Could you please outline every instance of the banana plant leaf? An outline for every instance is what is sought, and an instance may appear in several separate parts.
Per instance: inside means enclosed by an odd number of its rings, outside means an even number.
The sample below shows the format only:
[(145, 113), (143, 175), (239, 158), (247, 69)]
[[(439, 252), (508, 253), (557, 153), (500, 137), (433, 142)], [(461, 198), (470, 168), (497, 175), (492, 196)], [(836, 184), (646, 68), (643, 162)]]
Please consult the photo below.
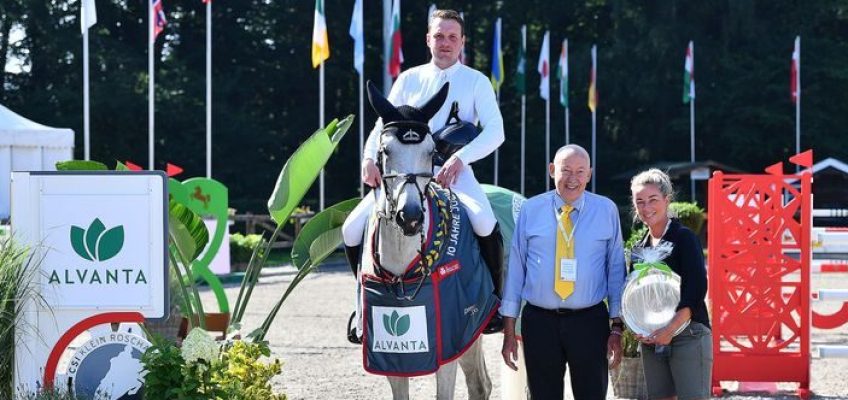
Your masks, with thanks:
[(343, 241), (343, 238), (341, 226), (339, 226), (323, 233), (314, 240), (309, 251), (311, 264), (317, 266), (325, 259), (334, 252)]
[(329, 207), (315, 215), (304, 225), (293, 244), (291, 255), (293, 265), (298, 269), (303, 268), (306, 264), (317, 265), (326, 255), (319, 260), (312, 257), (313, 249), (315, 254), (322, 254), (327, 252), (327, 256), (342, 243), (341, 237), (335, 242), (328, 242), (322, 241), (320, 245), (316, 245), (317, 239), (325, 233), (337, 228), (340, 228), (349, 214), (356, 206), (360, 202), (360, 198), (353, 198), (341, 202)]
[(209, 239), (209, 234), (207, 229), (201, 218), (185, 206), (171, 199), (169, 202), (169, 222), (168, 227), (170, 236), (174, 244), (182, 254), (186, 256), (189, 262), (195, 260), (205, 247)]
[(334, 119), (326, 128), (318, 130), (303, 143), (287, 161), (278, 177), (275, 187), (268, 202), (268, 209), (271, 216), (278, 225), (284, 225), (288, 220), (291, 213), (298, 205), (319, 174), (340, 141), (353, 123), (354, 116), (350, 115), (340, 121)]
[(106, 165), (102, 163), (97, 161), (83, 160), (69, 160), (67, 161), (62, 161), (56, 162), (55, 166), (57, 171), (104, 171), (109, 169)]

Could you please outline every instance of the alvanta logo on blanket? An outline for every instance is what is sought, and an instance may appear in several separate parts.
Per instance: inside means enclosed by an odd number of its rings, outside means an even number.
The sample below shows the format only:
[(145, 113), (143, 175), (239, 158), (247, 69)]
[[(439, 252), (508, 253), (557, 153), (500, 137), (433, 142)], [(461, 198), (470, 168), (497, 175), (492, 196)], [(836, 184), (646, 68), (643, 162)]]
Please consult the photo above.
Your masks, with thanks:
[(388, 353), (420, 353), (429, 351), (428, 333), (425, 306), (403, 307), (388, 307), (372, 306), (373, 336), (372, 351)]

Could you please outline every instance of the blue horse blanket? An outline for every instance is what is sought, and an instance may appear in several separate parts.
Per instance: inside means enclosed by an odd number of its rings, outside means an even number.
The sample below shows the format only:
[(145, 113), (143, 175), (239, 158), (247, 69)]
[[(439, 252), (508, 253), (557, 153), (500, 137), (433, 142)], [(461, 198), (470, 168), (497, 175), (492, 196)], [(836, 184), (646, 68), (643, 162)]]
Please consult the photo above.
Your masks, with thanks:
[[(421, 268), (420, 257), (412, 260), (400, 282), (387, 274), (366, 274), (361, 275), (359, 289), (363, 323), (363, 364), (366, 371), (375, 374), (389, 376), (419, 376), (433, 373), (442, 365), (460, 357), (477, 338), (499, 306), (499, 300), (493, 293), (493, 283), (480, 253), (478, 244), (465, 211), (454, 194), (440, 189), (427, 190), (430, 211), (430, 226), (426, 238), (425, 263), (430, 266), (428, 276), (425, 268)], [(363, 263), (372, 262), (373, 256), (364, 256)], [(411, 297), (420, 283), (416, 296)], [(374, 240), (370, 240), (372, 253)]]

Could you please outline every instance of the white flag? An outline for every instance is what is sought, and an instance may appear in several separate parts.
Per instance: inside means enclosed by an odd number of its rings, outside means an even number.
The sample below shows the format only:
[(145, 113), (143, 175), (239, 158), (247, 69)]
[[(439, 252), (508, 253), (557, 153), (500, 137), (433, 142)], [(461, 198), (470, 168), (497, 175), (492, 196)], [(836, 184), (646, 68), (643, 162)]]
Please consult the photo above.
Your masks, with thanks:
[(81, 32), (85, 33), (84, 32), (92, 26), (96, 24), (97, 20), (96, 10), (95, 5), (95, 0), (81, 0)]
[(364, 45), (363, 22), (363, 9), (362, 0), (356, 0), (354, 5), (353, 14), (349, 31), (350, 36), (354, 41), (354, 67), (359, 74), (363, 74), (364, 56)]
[(540, 97), (545, 100), (549, 100), (550, 84), (550, 68), (549, 55), (550, 51), (549, 38), (549, 32), (546, 31), (544, 37), (540, 53), (538, 65), (537, 69), (541, 77), (539, 89), (540, 89)]

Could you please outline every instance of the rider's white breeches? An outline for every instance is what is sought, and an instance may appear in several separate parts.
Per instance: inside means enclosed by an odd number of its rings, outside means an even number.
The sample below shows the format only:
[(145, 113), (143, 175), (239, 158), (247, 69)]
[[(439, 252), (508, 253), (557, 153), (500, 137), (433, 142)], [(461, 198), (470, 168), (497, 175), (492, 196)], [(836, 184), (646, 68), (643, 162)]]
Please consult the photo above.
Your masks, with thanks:
[[(470, 166), (464, 166), (451, 189), (455, 193), (467, 212), (475, 234), (479, 236), (488, 236), (492, 231), (497, 221), (490, 204), (485, 194), (477, 180)], [(356, 246), (361, 244), (368, 219), (373, 209), (376, 195), (369, 193), (364, 197), (347, 218), (342, 228), (344, 241), (347, 246)], [(435, 173), (438, 173), (438, 166)]]

